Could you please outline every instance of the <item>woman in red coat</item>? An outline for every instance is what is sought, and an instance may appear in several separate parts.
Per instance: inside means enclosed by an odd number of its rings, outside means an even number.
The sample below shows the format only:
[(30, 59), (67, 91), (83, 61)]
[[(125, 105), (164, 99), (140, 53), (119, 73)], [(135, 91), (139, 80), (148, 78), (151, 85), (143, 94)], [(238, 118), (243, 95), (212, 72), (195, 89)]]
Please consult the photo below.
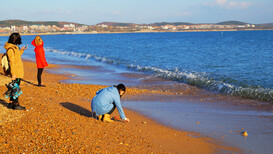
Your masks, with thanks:
[(36, 36), (34, 40), (32, 41), (32, 45), (35, 46), (35, 50), (34, 48), (36, 60), (38, 70), (37, 74), (38, 86), (42, 86), (44, 87), (46, 86), (42, 85), (41, 78), (42, 73), (44, 68), (49, 65), (47, 64), (46, 60), (45, 55), (45, 52), (43, 46), (44, 45), (43, 41), (40, 36)]

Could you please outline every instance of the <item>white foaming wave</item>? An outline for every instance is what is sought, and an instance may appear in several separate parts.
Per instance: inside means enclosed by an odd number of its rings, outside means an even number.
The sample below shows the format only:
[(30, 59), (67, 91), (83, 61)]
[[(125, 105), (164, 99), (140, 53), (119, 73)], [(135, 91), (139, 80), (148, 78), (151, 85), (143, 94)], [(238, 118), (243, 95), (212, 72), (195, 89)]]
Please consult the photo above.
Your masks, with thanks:
[(197, 87), (206, 89), (212, 91), (231, 95), (240, 97), (253, 99), (265, 101), (269, 102), (273, 102), (273, 89), (268, 89), (261, 87), (257, 88), (253, 87), (247, 87), (245, 88), (240, 86), (236, 86), (229, 83), (226, 83), (222, 81), (218, 81), (212, 78), (206, 76), (206, 73), (188, 72), (181, 72), (176, 68), (173, 70), (167, 70), (154, 67), (147, 66), (133, 65), (132, 64), (127, 66), (127, 67), (135, 69), (139, 71), (147, 71), (154, 72), (156, 76), (167, 79), (183, 82)]
[(55, 49), (51, 49), (45, 48), (45, 51), (47, 51), (60, 54), (71, 56), (80, 57), (85, 57), (88, 55), (85, 53), (80, 53), (67, 51), (63, 51)]
[(47, 51), (55, 53), (69, 56), (80, 57), (87, 59), (93, 58), (94, 59), (98, 61), (109, 63), (119, 63), (117, 62), (116, 62), (105, 57), (101, 57), (94, 55), (85, 53), (81, 53), (70, 51), (63, 51), (55, 49), (50, 49), (46, 48), (48, 49), (45, 48), (45, 51)]

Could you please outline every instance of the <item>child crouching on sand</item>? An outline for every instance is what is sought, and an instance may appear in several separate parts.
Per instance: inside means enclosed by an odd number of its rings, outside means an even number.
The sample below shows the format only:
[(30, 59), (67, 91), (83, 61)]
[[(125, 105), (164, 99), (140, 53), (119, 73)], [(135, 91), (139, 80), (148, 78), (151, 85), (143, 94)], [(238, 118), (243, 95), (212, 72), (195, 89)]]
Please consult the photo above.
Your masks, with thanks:
[(102, 120), (108, 122), (113, 122), (110, 117), (110, 114), (112, 114), (116, 107), (118, 111), (121, 118), (122, 119), (128, 122), (131, 121), (127, 118), (126, 118), (120, 102), (120, 98), (125, 94), (126, 88), (123, 84), (118, 84), (120, 85), (108, 87), (100, 90), (96, 92), (96, 96), (94, 96), (92, 100), (91, 107), (93, 113), (93, 117), (96, 118), (98, 117), (98, 120)]

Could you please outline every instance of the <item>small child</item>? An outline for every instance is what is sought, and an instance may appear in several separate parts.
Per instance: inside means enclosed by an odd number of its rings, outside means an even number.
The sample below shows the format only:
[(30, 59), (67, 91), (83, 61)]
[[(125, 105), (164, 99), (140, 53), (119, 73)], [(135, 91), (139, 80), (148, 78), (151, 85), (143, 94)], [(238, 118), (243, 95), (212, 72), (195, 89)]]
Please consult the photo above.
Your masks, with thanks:
[(121, 118), (122, 119), (128, 122), (131, 121), (127, 118), (126, 118), (120, 102), (120, 98), (125, 94), (126, 88), (123, 84), (118, 84), (120, 85), (108, 87), (100, 90), (96, 92), (96, 96), (94, 96), (92, 100), (91, 107), (93, 113), (93, 117), (96, 118), (98, 115), (98, 120), (102, 120), (108, 122), (113, 122), (110, 117), (110, 116), (116, 107), (118, 111)]
[(35, 52), (36, 61), (38, 70), (37, 73), (38, 86), (42, 87), (46, 87), (43, 85), (42, 86), (41, 77), (42, 73), (44, 68), (48, 65), (46, 61), (44, 48), (43, 47), (44, 43), (40, 36), (36, 36), (34, 40), (32, 41), (32, 45), (35, 46), (34, 52)]

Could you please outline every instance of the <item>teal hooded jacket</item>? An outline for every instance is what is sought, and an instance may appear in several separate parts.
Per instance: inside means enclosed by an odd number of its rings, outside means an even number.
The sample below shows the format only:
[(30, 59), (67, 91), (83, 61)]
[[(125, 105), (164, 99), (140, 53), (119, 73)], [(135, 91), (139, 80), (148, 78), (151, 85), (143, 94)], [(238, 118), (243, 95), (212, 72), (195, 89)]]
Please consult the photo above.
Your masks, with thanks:
[(117, 88), (113, 86), (112, 86), (100, 90), (96, 92), (96, 96), (93, 97), (91, 105), (91, 108), (93, 112), (95, 111), (97, 115), (101, 115), (109, 113), (113, 108), (115, 106), (116, 106), (119, 113), (121, 119), (125, 119), (126, 118), (123, 110), (121, 104), (120, 99), (120, 95)]

